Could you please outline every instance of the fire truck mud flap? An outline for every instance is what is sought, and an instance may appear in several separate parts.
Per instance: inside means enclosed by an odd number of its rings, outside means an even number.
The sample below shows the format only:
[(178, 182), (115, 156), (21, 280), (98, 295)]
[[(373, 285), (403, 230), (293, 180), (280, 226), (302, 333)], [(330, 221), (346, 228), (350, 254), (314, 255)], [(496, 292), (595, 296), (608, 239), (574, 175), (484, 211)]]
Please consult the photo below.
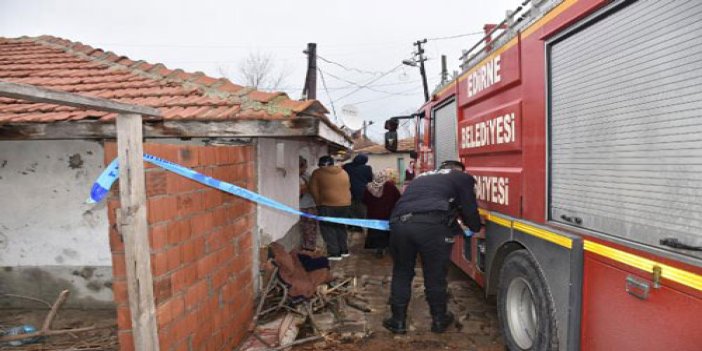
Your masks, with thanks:
[[(580, 349), (580, 329), (583, 256), (583, 243), (581, 238), (529, 222), (512, 219), (508, 217), (491, 215), (492, 219), (488, 222), (486, 231), (487, 251), (486, 294), (498, 295), (498, 308), (506, 341), (516, 349), (543, 349), (576, 350)], [(539, 334), (556, 332), (557, 340), (550, 340), (549, 335)], [(548, 323), (540, 322), (544, 318), (548, 319)], [(534, 305), (530, 305), (530, 297)]]

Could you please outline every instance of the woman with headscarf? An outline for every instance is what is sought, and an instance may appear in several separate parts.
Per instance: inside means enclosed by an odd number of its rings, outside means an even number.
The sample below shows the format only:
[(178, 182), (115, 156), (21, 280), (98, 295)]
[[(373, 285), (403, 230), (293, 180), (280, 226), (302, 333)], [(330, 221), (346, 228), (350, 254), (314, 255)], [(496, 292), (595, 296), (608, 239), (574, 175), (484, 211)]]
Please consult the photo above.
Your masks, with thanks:
[[(390, 180), (390, 176), (387, 171), (383, 170), (374, 173), (372, 182), (368, 183), (364, 192), (363, 201), (367, 208), (367, 219), (375, 219), (388, 220), (396, 203), (400, 197), (400, 193), (394, 182)], [(384, 251), (388, 246), (389, 242), (389, 232), (380, 230), (368, 229), (364, 247), (367, 249), (375, 249), (377, 258), (382, 258)]]

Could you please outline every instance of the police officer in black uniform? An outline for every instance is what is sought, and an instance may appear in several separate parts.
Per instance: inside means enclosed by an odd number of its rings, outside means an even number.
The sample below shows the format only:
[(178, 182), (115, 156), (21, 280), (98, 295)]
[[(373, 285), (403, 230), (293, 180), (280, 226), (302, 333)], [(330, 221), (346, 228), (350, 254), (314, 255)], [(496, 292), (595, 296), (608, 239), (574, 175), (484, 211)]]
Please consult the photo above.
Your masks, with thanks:
[(458, 217), (473, 232), (480, 231), (481, 225), (474, 189), (474, 180), (472, 176), (464, 172), (465, 166), (459, 161), (444, 161), (438, 170), (422, 174), (411, 182), (394, 209), (390, 221), (390, 249), (393, 259), (393, 272), (390, 301), (392, 316), (382, 322), (384, 327), (394, 333), (401, 334), (406, 333), (406, 313), (411, 295), (411, 283), (413, 279), (417, 253), (422, 259), (425, 291), (432, 318), (431, 332), (442, 333), (455, 319), (447, 309), (447, 282), (446, 277), (454, 236), (463, 233), (457, 221)]

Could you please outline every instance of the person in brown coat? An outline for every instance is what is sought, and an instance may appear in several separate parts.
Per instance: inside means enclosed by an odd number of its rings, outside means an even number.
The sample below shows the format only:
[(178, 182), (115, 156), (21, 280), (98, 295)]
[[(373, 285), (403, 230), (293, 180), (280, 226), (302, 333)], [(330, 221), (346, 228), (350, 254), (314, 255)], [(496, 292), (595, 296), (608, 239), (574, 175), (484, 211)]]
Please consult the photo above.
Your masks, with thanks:
[[(318, 168), (312, 173), (309, 184), (309, 189), (318, 207), (319, 216), (338, 217), (349, 218), (351, 201), (350, 184), (349, 176), (341, 167), (335, 166), (333, 158), (329, 156), (324, 156), (319, 159)], [(322, 221), (319, 224), (321, 234), (326, 243), (329, 260), (338, 260), (349, 255), (346, 230), (345, 225)]]

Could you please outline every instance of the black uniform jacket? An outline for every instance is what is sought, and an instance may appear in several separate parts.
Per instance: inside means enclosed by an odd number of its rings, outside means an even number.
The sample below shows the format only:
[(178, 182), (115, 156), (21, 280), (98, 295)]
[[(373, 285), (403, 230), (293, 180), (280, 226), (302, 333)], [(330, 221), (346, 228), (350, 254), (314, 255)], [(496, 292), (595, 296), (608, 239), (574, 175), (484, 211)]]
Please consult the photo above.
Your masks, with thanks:
[(475, 180), (471, 175), (457, 170), (441, 170), (424, 173), (413, 180), (407, 188), (393, 211), (392, 217), (398, 217), (410, 213), (423, 213), (437, 211), (447, 211), (445, 212), (457, 211), (464, 224), (472, 231), (476, 232), (480, 230), (481, 225), (474, 188)]

